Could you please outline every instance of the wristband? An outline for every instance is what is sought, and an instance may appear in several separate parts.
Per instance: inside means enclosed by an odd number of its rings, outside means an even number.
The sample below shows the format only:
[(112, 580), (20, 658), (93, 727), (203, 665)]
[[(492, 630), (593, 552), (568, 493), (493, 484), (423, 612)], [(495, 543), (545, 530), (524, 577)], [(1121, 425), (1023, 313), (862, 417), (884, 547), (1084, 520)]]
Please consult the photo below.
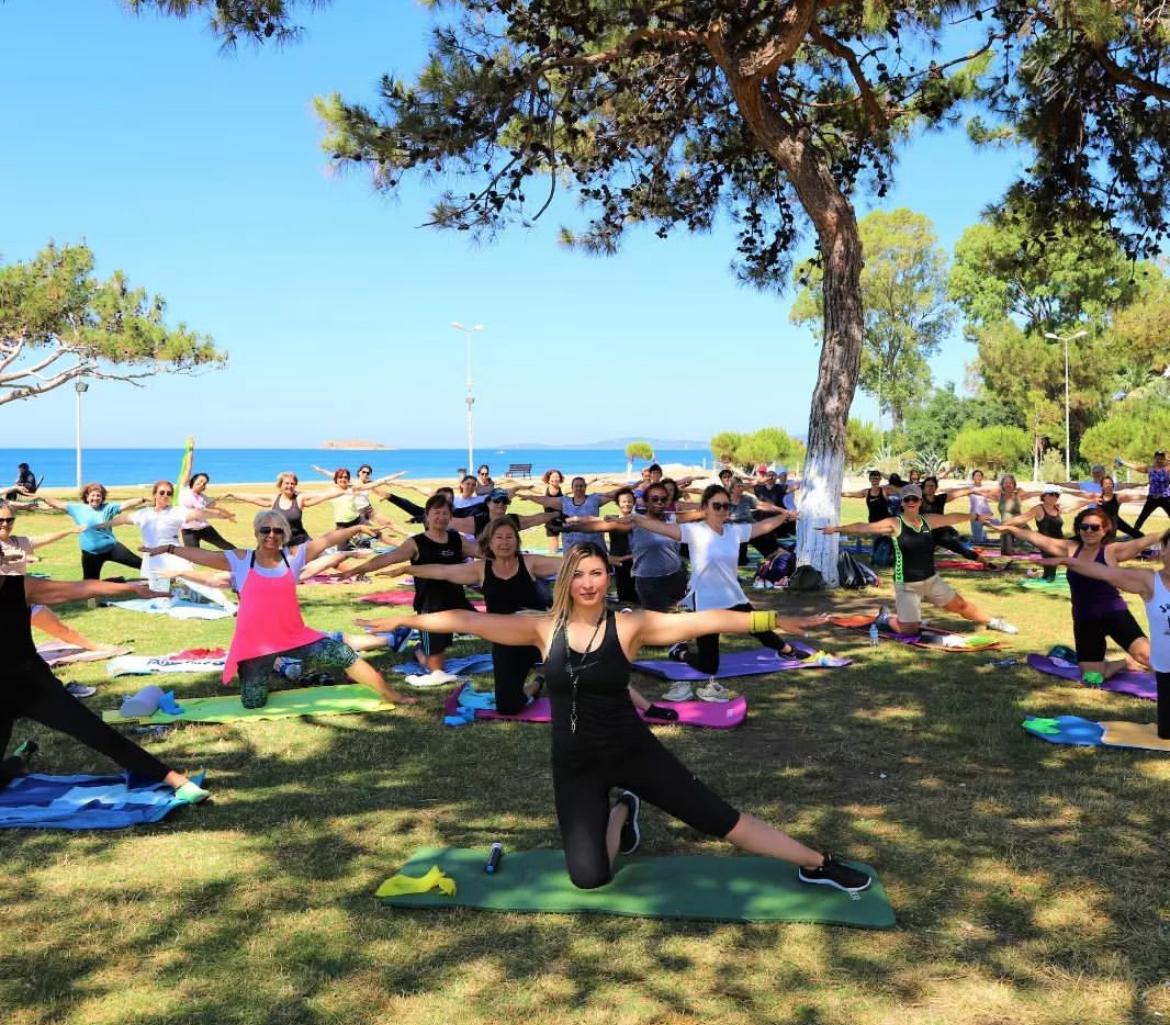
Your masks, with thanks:
[(173, 554), (175, 548), (174, 544), (168, 544), (167, 549), (167, 554)]
[(775, 630), (777, 619), (777, 615), (775, 611), (771, 610), (752, 610), (750, 613), (750, 633), (757, 633), (766, 632)]

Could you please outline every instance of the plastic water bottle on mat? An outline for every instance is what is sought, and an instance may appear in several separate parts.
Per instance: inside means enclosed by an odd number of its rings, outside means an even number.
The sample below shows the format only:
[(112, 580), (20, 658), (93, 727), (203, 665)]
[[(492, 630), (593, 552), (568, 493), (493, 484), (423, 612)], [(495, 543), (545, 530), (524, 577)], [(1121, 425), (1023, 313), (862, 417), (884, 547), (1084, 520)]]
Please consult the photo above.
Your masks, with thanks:
[(869, 626), (869, 645), (876, 647), (879, 643), (879, 631), (876, 621)]
[(170, 578), (156, 573), (151, 573), (148, 578), (148, 584), (151, 591), (157, 594), (170, 594), (172, 582)]

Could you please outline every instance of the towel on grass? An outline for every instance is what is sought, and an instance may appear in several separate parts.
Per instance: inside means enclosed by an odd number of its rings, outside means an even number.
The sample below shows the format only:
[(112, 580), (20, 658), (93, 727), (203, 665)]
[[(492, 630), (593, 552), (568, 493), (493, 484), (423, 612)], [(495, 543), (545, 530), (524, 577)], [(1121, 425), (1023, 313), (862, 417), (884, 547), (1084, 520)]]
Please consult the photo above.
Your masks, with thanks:
[[(15, 778), (0, 791), (0, 828), (34, 828), (71, 830), (124, 828), (160, 820), (185, 803), (175, 799), (173, 789), (165, 784), (146, 781), (128, 774), (104, 776), (82, 775), (53, 776), (36, 773)], [(194, 782), (202, 785), (204, 774), (192, 777)]]

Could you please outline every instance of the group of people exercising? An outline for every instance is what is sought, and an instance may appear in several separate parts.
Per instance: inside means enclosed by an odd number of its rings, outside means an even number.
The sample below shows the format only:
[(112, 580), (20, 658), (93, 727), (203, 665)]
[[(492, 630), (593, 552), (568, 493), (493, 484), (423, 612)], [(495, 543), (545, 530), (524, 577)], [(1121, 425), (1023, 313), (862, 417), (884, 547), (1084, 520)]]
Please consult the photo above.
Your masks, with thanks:
[[(178, 560), (174, 574), (196, 565), (222, 574), (239, 596), (239, 612), (223, 680), (239, 675), (244, 705), (263, 705), (281, 662), (292, 658), (313, 669), (337, 669), (394, 703), (407, 703), (345, 639), (308, 628), (301, 615), (295, 587), (309, 566), (352, 561), (354, 539), (384, 535), (389, 521), (375, 512), (368, 496), (378, 495), (419, 519), (423, 528), (387, 551), (340, 571), (346, 578), (396, 565), (416, 576), (414, 615), (365, 622), (375, 634), (414, 627), (421, 639), (416, 656), (425, 671), (441, 672), (443, 654), (457, 632), (473, 633), (491, 641), (498, 711), (514, 715), (541, 688), (547, 689), (552, 712), (554, 791), (570, 877), (581, 887), (608, 883), (617, 855), (637, 847), (640, 800), (646, 799), (703, 832), (796, 864), (802, 881), (856, 891), (870, 885), (868, 875), (733, 808), (699, 782), (657, 741), (638, 713), (670, 721), (678, 712), (649, 702), (629, 682), (629, 666), (643, 645), (662, 645), (710, 679), (697, 695), (704, 701), (728, 700), (718, 681), (719, 633), (747, 633), (784, 656), (800, 657), (783, 635), (824, 623), (827, 617), (784, 617), (751, 608), (736, 572), (748, 543), (766, 552), (793, 531), (795, 485), (771, 469), (747, 483), (729, 470), (697, 493), (691, 480), (669, 481), (653, 466), (636, 483), (591, 491), (585, 477), (573, 477), (566, 495), (560, 471), (548, 471), (534, 500), (545, 512), (523, 517), (506, 511), (520, 485), (497, 486), (483, 470), (429, 496), (421, 506), (387, 489), (394, 476), (375, 479), (364, 465), (355, 484), (347, 470), (334, 473), (330, 492), (301, 496), (295, 474), (280, 475), (275, 497), (229, 496), (265, 506), (253, 518), (254, 547), (234, 547), (206, 521), (235, 518), (206, 496), (207, 474), (188, 479), (177, 510), (169, 508), (174, 486), (160, 480), (152, 490), (152, 509), (126, 515), (147, 500), (112, 504), (100, 483), (85, 486), (79, 502), (46, 501), (75, 519), (85, 580), (70, 585), (27, 577), (28, 547), (12, 538), (13, 505), (0, 505), (0, 538), (4, 551), (0, 614), (20, 636), (18, 667), (0, 710), (0, 740), (6, 750), (15, 718), (23, 715), (62, 730), (139, 774), (174, 786), (181, 800), (203, 800), (205, 792), (107, 726), (69, 695), (35, 653), (28, 616), (32, 603), (151, 593), (145, 582), (100, 581), (101, 567), (110, 560), (141, 569), (141, 559), (112, 537), (111, 527), (129, 521), (140, 527), (146, 558)], [(884, 616), (890, 629), (912, 633), (920, 626), (923, 600), (1005, 633), (1016, 629), (964, 600), (934, 570), (934, 547), (955, 545), (947, 531), (964, 521), (1031, 544), (1071, 570), (1074, 628), (1082, 669), (1108, 675), (1126, 666), (1104, 660), (1105, 638), (1112, 637), (1138, 662), (1170, 675), (1170, 606), (1165, 575), (1118, 568), (1150, 545), (1170, 543), (1170, 532), (1117, 543), (1108, 503), (1127, 500), (1103, 480), (1079, 498), (1074, 541), (1066, 541), (1049, 526), (1067, 489), (1042, 488), (1040, 504), (1025, 511), (1014, 479), (940, 494), (937, 480), (883, 483), (875, 472), (865, 493), (868, 522), (823, 528), (826, 533), (870, 534), (891, 541), (895, 573), (895, 612)], [(1142, 594), (1151, 610), (1163, 605), (1153, 645), (1126, 610), (1117, 587)], [(303, 510), (325, 500), (334, 500), (336, 528), (313, 541), (304, 529)], [(521, 531), (538, 524), (564, 544), (563, 556), (522, 552)], [(620, 614), (605, 604), (614, 567), (606, 537), (629, 572)], [(1170, 479), (1165, 494), (1149, 496), (1134, 529), (1157, 507), (1170, 514)], [(20, 750), (0, 765), (0, 785), (23, 769)], [(947, 499), (965, 496), (973, 501), (970, 514), (943, 513)], [(1166, 476), (1165, 456), (1158, 452), (1149, 468), (1152, 489)], [(473, 612), (463, 587), (481, 588), (487, 613)], [(1169, 714), (1159, 685), (1159, 733), (1170, 736)], [(1000, 521), (976, 505), (994, 498), (1000, 503)], [(617, 503), (617, 516), (600, 515), (608, 502)], [(668, 692), (667, 703), (692, 696)]]

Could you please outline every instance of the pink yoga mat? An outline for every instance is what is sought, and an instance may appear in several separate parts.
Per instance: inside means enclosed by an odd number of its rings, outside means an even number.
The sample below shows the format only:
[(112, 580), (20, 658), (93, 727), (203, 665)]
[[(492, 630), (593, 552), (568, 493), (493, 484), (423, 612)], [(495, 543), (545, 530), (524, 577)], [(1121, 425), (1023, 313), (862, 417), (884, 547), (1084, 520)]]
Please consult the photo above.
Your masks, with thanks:
[[(698, 728), (727, 729), (739, 726), (746, 718), (748, 706), (746, 698), (741, 695), (727, 702), (720, 703), (697, 701), (673, 702), (659, 701), (655, 703), (661, 706), (674, 709), (680, 715), (676, 724), (641, 716), (649, 725), (686, 725)], [(518, 715), (506, 716), (492, 710), (477, 709), (476, 720), (504, 720), (524, 722), (551, 723), (551, 712), (548, 698), (543, 696), (530, 704)], [(458, 687), (449, 694), (445, 704), (444, 715), (455, 715), (459, 709), (458, 697), (463, 687)]]
[[(362, 596), (358, 600), (363, 602), (381, 605), (400, 606), (411, 606), (414, 600), (415, 592), (411, 589), (400, 589), (374, 593)], [(474, 600), (471, 604), (476, 611), (486, 612), (486, 607), (481, 600)]]
[[(1097, 686), (1101, 689), (1117, 693), (1121, 693), (1149, 700), (1157, 700), (1157, 687), (1154, 673), (1124, 670)], [(1067, 666), (1056, 662), (1050, 657), (1037, 654), (1030, 654), (1027, 659), (1029, 666), (1039, 672), (1080, 683), (1081, 677), (1079, 666)]]

